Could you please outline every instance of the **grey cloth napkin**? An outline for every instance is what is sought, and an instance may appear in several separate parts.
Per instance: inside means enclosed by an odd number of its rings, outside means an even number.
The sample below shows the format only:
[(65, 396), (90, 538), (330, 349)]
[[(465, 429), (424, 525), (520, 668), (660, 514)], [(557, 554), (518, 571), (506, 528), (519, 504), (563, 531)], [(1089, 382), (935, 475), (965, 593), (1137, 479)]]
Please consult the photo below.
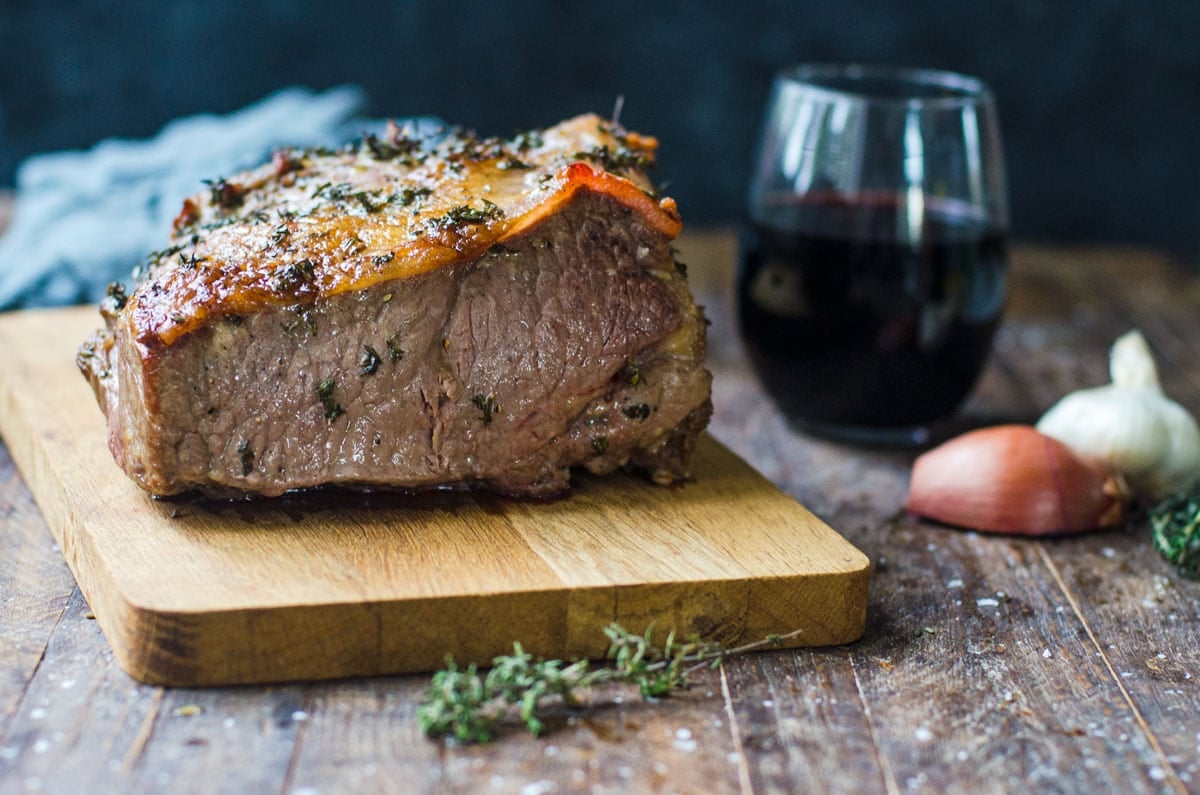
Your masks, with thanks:
[[(173, 121), (149, 140), (105, 140), (90, 150), (39, 155), (27, 159), (18, 170), (16, 203), (10, 226), (0, 240), (0, 310), (99, 300), (110, 281), (128, 280), (133, 269), (148, 252), (165, 246), (172, 222), (184, 198), (203, 189), (202, 180), (220, 177), (265, 161), (271, 150), (280, 146), (336, 145), (382, 124), (354, 118), (364, 103), (364, 93), (358, 87), (344, 86), (317, 93), (301, 88), (287, 88), (232, 114), (191, 116)], [(436, 120), (423, 119), (420, 126), (432, 128)]]

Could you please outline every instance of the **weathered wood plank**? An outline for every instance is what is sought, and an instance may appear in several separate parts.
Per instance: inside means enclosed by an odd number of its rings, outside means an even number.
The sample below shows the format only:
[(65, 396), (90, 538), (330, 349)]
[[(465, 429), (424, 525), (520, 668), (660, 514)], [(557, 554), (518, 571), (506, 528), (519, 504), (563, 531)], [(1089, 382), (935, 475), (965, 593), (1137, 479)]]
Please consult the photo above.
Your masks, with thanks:
[[(1019, 790), (1029, 782), (1037, 786), (1056, 782), (1067, 790), (1139, 792), (1157, 788), (1152, 771), (1161, 763), (1150, 737), (1137, 726), (1136, 719), (1058, 585), (1047, 575), (1040, 557), (1041, 542), (999, 539), (905, 522), (889, 530), (889, 568), (880, 574), (882, 589), (890, 589), (888, 609), (881, 605), (875, 616), (894, 630), (874, 633), (862, 652), (892, 665), (859, 665), (860, 683), (872, 713), (881, 749), (898, 781), (907, 788), (913, 781), (940, 791)], [(1093, 723), (1122, 727), (1111, 735), (1087, 734)]]
[(4, 741), (9, 723), (25, 698), (28, 682), (41, 663), (46, 646), (61, 617), (74, 583), (28, 491), (16, 471), (5, 447), (0, 444), (0, 772), (6, 767), (14, 753)]
[(725, 717), (718, 672), (707, 672), (697, 677), (692, 690), (658, 703), (645, 703), (629, 688), (609, 687), (587, 695), (587, 706), (580, 711), (552, 705), (546, 718), (547, 732), (540, 738), (533, 738), (515, 721), (505, 724), (499, 743), (482, 746), (464, 746), (420, 737), (414, 715), (426, 682), (422, 677), (313, 685), (307, 705), (309, 713), (289, 779), (289, 788), (302, 792), (394, 792), (400, 780), (408, 792), (475, 792), (485, 785), (488, 791), (521, 793), (583, 791), (617, 793), (632, 791), (735, 792), (746, 760), (736, 753)]
[(771, 652), (727, 664), (725, 671), (735, 731), (749, 761), (749, 782), (754, 791), (855, 793), (895, 791), (895, 781), (885, 758), (880, 756), (870, 714), (858, 688), (854, 658), (848, 648), (800, 654)]
[(536, 740), (526, 735), (510, 735), (505, 741), (510, 751), (492, 747), (455, 748), (448, 751), (442, 788), (449, 792), (473, 793), (484, 780), (505, 792), (589, 792), (610, 793), (637, 792), (736, 792), (744, 759), (734, 753), (716, 673), (698, 677), (694, 690), (654, 703), (647, 703), (631, 690), (610, 689), (591, 695), (592, 706), (583, 712), (561, 711), (546, 738)]
[(286, 792), (347, 792), (364, 793), (405, 791), (414, 793), (436, 791), (443, 777), (444, 748), (420, 735), (415, 715), (426, 681), (423, 677), (387, 678), (315, 684), (305, 689), (302, 723), (287, 775)]
[[(1056, 568), (1107, 665), (1136, 712), (1136, 717), (1153, 739), (1164, 761), (1149, 769), (1153, 779), (1168, 782), (1176, 776), (1190, 792), (1200, 788), (1200, 584), (1183, 580), (1170, 571), (1149, 544), (1147, 534), (1136, 528), (1131, 532), (1108, 535), (1104, 546), (1075, 551), (1052, 545), (1047, 551), (1047, 565)], [(1113, 727), (1099, 724), (1089, 730), (1110, 733)]]
[(278, 791), (282, 786), (299, 724), (293, 713), (302, 707), (301, 688), (232, 689), (199, 691), (162, 689), (137, 683), (121, 671), (82, 598), (76, 590), (48, 647), (43, 664), (32, 677), (20, 709), (11, 722), (2, 747), (12, 749), (0, 774), (0, 791), (39, 790), (50, 792), (77, 792), (84, 785), (89, 793)]
[[(1153, 740), (1163, 762), (1151, 770), (1155, 779), (1170, 783), (1177, 777), (1189, 789), (1200, 786), (1200, 749), (1197, 745), (1197, 720), (1200, 710), (1200, 584), (1179, 578), (1151, 547), (1145, 521), (1134, 521), (1127, 532), (1102, 534), (1086, 545), (1046, 544), (1044, 550), (1045, 563), (1060, 582), (1141, 725)], [(1088, 307), (1087, 321), (1063, 327), (1052, 326), (1049, 317), (1034, 316), (1030, 322), (1055, 331), (1043, 344), (1059, 351), (1087, 351), (1087, 371), (1078, 374), (1080, 381), (1064, 385), (1070, 390), (1106, 381), (1104, 351), (1114, 336), (1135, 325), (1142, 330), (1156, 353), (1166, 392), (1197, 414), (1200, 404), (1200, 280), (1188, 277), (1160, 257), (1130, 251), (1119, 257), (1105, 251), (1080, 253), (1070, 260), (1079, 274), (1090, 273), (1090, 278), (1066, 281), (1053, 279), (1053, 268), (1061, 263), (1051, 253), (1035, 261), (1043, 276), (1044, 294), (1057, 303)], [(1040, 374), (1017, 365), (1018, 375), (1040, 402), (1053, 401)], [(1113, 728), (1100, 724), (1089, 730), (1110, 733)]]

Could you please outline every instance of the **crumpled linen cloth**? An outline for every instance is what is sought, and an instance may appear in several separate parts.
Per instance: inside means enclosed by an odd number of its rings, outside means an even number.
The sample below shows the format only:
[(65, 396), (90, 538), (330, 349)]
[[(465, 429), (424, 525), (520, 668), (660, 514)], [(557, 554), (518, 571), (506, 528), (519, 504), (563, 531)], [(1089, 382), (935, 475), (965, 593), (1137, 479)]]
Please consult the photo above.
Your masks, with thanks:
[[(10, 225), (0, 238), (0, 310), (98, 301), (111, 281), (128, 281), (134, 267), (151, 251), (166, 246), (172, 222), (184, 198), (203, 190), (203, 179), (214, 179), (265, 162), (272, 149), (283, 146), (337, 145), (383, 124), (356, 118), (366, 99), (359, 87), (343, 86), (318, 93), (302, 88), (287, 88), (229, 115), (197, 115), (172, 121), (150, 140), (105, 140), (90, 150), (33, 155), (18, 169), (16, 201)], [(436, 119), (418, 119), (418, 133), (426, 133), (436, 125)]]

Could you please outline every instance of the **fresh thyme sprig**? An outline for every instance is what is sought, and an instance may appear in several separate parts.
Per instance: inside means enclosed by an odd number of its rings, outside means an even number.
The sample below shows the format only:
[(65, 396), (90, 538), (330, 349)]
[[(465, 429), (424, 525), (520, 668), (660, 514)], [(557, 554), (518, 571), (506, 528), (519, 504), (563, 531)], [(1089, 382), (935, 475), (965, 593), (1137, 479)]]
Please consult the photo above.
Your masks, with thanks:
[(1154, 546), (1167, 561), (1175, 565), (1181, 576), (1193, 579), (1200, 579), (1200, 483), (1190, 491), (1172, 496), (1150, 510), (1149, 516)]
[(493, 740), (498, 724), (516, 707), (521, 721), (537, 737), (546, 728), (538, 713), (545, 699), (557, 696), (569, 707), (579, 706), (576, 691), (609, 683), (636, 685), (646, 700), (655, 700), (688, 686), (688, 677), (704, 667), (717, 668), (729, 656), (780, 645), (803, 634), (801, 630), (765, 638), (733, 648), (694, 637), (685, 642), (677, 642), (672, 632), (661, 649), (652, 643), (653, 625), (642, 635), (631, 633), (614, 622), (603, 630), (610, 643), (606, 658), (612, 665), (592, 669), (587, 659), (566, 663), (561, 660), (536, 660), (516, 642), (513, 654), (496, 657), (486, 675), (480, 674), (473, 664), (462, 670), (448, 657), (446, 668), (435, 673), (416, 715), (422, 732), (431, 737), (450, 736), (462, 743), (481, 743)]

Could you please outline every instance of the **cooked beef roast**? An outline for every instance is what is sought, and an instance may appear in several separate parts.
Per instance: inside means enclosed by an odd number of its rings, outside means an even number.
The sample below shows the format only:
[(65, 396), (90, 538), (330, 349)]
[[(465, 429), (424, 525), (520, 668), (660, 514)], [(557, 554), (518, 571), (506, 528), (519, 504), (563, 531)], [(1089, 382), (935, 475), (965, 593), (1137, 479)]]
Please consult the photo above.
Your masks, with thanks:
[(207, 192), (184, 202), (170, 249), (152, 254), (132, 294), (114, 286), (101, 310), (108, 324), (80, 349), (79, 362), (108, 418), (110, 451), (132, 479), (157, 496), (197, 490), (213, 496), (270, 495), (327, 484), (364, 488), (420, 489), (446, 485), (479, 486), (514, 495), (550, 495), (566, 490), (575, 465), (599, 474), (630, 466), (665, 484), (687, 476), (694, 443), (710, 416), (710, 374), (704, 369), (705, 325), (670, 245), (680, 226), (673, 200), (654, 197), (644, 171), (652, 163), (656, 141), (585, 115), (552, 128), (503, 141), (458, 133), (426, 146), (397, 129), (339, 151), (279, 152), (267, 167), (213, 182)]

